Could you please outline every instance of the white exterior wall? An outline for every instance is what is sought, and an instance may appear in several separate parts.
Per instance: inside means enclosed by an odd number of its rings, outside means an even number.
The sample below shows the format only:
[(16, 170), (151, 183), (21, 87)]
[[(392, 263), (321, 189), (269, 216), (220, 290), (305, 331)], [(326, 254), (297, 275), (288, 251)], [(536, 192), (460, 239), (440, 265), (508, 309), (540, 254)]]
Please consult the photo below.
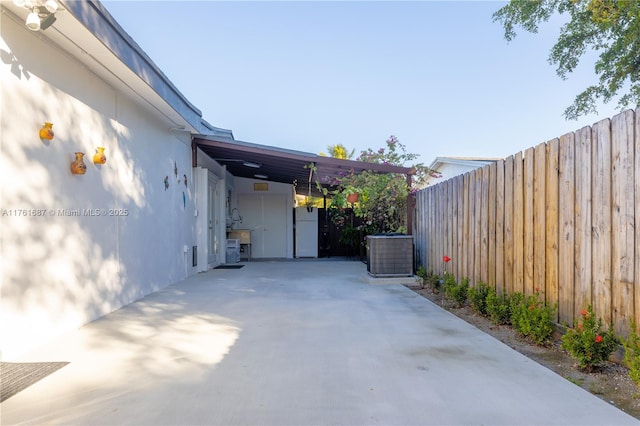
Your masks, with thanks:
[(483, 166), (482, 164), (475, 166), (460, 164), (456, 164), (446, 163), (438, 167), (438, 171), (442, 176), (441, 178), (437, 178), (437, 183), (465, 173), (476, 169)]
[(227, 200), (227, 193), (233, 189), (233, 176), (227, 172), (225, 167), (216, 162), (199, 149), (197, 149), (197, 163), (195, 183), (197, 187), (196, 194), (196, 206), (197, 210), (196, 227), (198, 254), (197, 271), (202, 272), (208, 270), (209, 245), (208, 238), (208, 214), (209, 203), (207, 187), (210, 181), (208, 174), (212, 174), (217, 179), (216, 192), (216, 198), (214, 202), (214, 207), (217, 211), (218, 223), (214, 224), (218, 249), (218, 263), (226, 263), (226, 233), (227, 223), (230, 223), (229, 214), (231, 210), (228, 203), (232, 200)]
[[(1, 261), (0, 350), (4, 361), (14, 356), (192, 274), (191, 247), (196, 245), (195, 213), (190, 141), (189, 133), (170, 131), (171, 123), (157, 114), (147, 103), (125, 97), (39, 33), (29, 32), (24, 25), (2, 15), (0, 49), (3, 59), (0, 68), (0, 133), (0, 257)], [(72, 175), (69, 168), (75, 151), (85, 151), (86, 175)], [(37, 134), (45, 121), (54, 122), (55, 139), (43, 143)], [(93, 165), (91, 158), (97, 146), (106, 147), (107, 164)], [(82, 209), (98, 209), (98, 216), (87, 216)], [(169, 176), (170, 187), (165, 190), (164, 177)], [(188, 186), (183, 185), (186, 173)]]
[(450, 162), (440, 162), (436, 165), (432, 164), (430, 167), (434, 168), (442, 176), (436, 178), (432, 177), (428, 177), (426, 181), (427, 185), (433, 185), (454, 177), (483, 167), (492, 163), (491, 161), (471, 160), (454, 160)]

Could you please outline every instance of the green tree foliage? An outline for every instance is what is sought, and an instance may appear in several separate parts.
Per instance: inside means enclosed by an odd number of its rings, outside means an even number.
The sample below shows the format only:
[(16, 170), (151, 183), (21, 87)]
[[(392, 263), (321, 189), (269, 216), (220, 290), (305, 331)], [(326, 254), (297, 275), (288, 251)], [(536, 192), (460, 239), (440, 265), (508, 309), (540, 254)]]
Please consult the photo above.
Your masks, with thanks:
[(505, 30), (505, 40), (510, 41), (516, 37), (516, 26), (529, 32), (537, 34), (540, 23), (548, 21), (555, 13), (568, 15), (568, 21), (562, 27), (558, 40), (551, 50), (548, 61), (557, 67), (555, 72), (563, 79), (577, 67), (582, 56), (589, 50), (598, 51), (599, 57), (595, 64), (595, 72), (599, 77), (599, 83), (589, 86), (575, 98), (574, 103), (565, 110), (564, 115), (567, 119), (574, 119), (587, 114), (597, 112), (596, 103), (599, 99), (606, 103), (621, 93), (618, 103), (620, 108), (640, 104), (640, 1), (636, 0), (511, 0), (508, 4), (494, 13), (493, 20), (499, 22)]
[[(419, 156), (416, 154), (408, 153), (405, 146), (399, 142), (398, 138), (392, 135), (386, 140), (386, 147), (375, 150), (370, 148), (362, 152), (356, 160), (372, 163), (393, 165), (412, 168), (417, 172), (412, 177), (412, 188), (408, 188), (405, 175), (390, 173), (378, 173), (371, 171), (365, 171), (356, 174), (352, 172), (339, 179), (337, 193), (359, 193), (359, 200), (354, 206), (354, 214), (363, 219), (365, 224), (365, 233), (370, 234), (392, 232), (406, 232), (407, 197), (423, 185), (430, 170), (421, 163), (413, 163)], [(340, 200), (339, 196), (333, 200)]]

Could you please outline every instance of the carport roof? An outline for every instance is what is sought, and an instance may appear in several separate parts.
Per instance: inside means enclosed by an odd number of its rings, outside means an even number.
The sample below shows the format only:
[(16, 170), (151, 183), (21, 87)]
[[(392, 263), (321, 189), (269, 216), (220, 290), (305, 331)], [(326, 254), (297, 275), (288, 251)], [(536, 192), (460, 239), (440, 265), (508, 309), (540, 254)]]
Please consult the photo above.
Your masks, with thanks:
[(317, 174), (311, 180), (311, 187), (313, 195), (320, 195), (315, 184), (317, 179), (326, 189), (331, 187), (330, 182), (336, 177), (344, 176), (352, 170), (357, 173), (367, 170), (380, 173), (392, 173), (401, 174), (406, 176), (415, 174), (415, 169), (386, 164), (382, 164), (340, 159), (299, 151), (234, 140), (220, 136), (204, 135), (198, 135), (193, 138), (194, 145), (220, 164), (226, 166), (229, 173), (235, 176), (254, 179), (261, 179), (255, 175), (267, 176), (264, 180), (291, 184), (296, 186), (296, 193), (307, 195), (310, 170), (308, 165), (314, 162)]

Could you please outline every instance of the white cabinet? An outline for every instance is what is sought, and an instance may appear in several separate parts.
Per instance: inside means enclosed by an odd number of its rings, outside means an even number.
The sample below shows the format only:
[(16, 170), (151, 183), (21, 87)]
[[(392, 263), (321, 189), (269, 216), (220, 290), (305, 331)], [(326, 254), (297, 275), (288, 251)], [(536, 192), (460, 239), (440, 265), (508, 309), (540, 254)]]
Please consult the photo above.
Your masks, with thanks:
[(299, 207), (295, 209), (295, 249), (296, 257), (318, 257), (318, 208), (313, 208), (310, 212), (304, 207)]
[(238, 207), (242, 217), (241, 228), (251, 230), (251, 258), (287, 258), (287, 200), (285, 195), (238, 195)]

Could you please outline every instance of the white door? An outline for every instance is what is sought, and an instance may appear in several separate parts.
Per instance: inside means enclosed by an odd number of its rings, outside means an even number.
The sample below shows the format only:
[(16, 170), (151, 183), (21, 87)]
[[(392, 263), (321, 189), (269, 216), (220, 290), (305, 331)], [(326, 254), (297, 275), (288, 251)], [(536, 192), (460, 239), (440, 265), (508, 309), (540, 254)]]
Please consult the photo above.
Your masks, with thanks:
[(219, 254), (220, 241), (218, 239), (216, 230), (217, 230), (219, 224), (219, 220), (217, 212), (217, 180), (209, 172), (208, 187), (208, 209), (207, 207), (208, 215), (207, 221), (208, 227), (207, 235), (208, 245), (207, 249), (208, 255), (208, 259), (207, 259), (209, 267), (215, 267), (220, 263)]
[(242, 228), (251, 229), (251, 256), (257, 258), (286, 258), (287, 240), (287, 200), (285, 195), (240, 195), (238, 198), (238, 205), (243, 217)]

